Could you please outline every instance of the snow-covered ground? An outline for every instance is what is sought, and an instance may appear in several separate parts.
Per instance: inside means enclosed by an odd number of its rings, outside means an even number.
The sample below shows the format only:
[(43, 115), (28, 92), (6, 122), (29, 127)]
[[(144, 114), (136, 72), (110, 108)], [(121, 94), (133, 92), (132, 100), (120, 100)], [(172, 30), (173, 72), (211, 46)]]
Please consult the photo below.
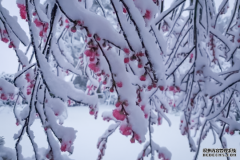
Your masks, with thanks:
[[(100, 135), (101, 136), (111, 123), (102, 120), (101, 115), (103, 111), (108, 111), (113, 109), (113, 106), (100, 106), (100, 113), (98, 118), (96, 121), (93, 116), (90, 116), (88, 107), (79, 106), (81, 107), (74, 107), (68, 108), (68, 118), (63, 125), (71, 127), (78, 131), (77, 133), (77, 137), (74, 143), (74, 153), (70, 157), (71, 159), (78, 160), (96, 160), (99, 152), (96, 146), (97, 141)], [(168, 114), (172, 124), (170, 128), (165, 120), (161, 126), (154, 126), (153, 140), (162, 147), (165, 146), (172, 152), (172, 160), (190, 160), (194, 158), (194, 153), (190, 152), (186, 135), (182, 136), (179, 130), (180, 118), (179, 116), (172, 114)], [(103, 160), (136, 160), (139, 153), (143, 149), (143, 144), (136, 143), (132, 144), (130, 142), (130, 137), (126, 137), (120, 134), (119, 130), (118, 130), (108, 139), (107, 148)], [(5, 147), (14, 148), (15, 142), (12, 136), (21, 128), (16, 126), (12, 108), (6, 106), (4, 107), (0, 107), (0, 136), (5, 137)], [(222, 160), (227, 158), (214, 157), (202, 157), (202, 148), (221, 148), (220, 141), (217, 139), (216, 145), (213, 145), (213, 136), (211, 132), (209, 132), (207, 138), (202, 143), (198, 160)], [(39, 147), (43, 147), (47, 148), (46, 138), (45, 136), (39, 120), (36, 120), (34, 124), (31, 128), (35, 134), (35, 139)], [(237, 157), (230, 159), (235, 160), (240, 160), (240, 136), (237, 131), (234, 136), (225, 135), (228, 143), (226, 148), (236, 148), (237, 152)], [(25, 135), (21, 143), (23, 147), (23, 154), (25, 157), (29, 157), (33, 155), (33, 151), (27, 136)], [(148, 140), (148, 135), (146, 135), (146, 136)]]

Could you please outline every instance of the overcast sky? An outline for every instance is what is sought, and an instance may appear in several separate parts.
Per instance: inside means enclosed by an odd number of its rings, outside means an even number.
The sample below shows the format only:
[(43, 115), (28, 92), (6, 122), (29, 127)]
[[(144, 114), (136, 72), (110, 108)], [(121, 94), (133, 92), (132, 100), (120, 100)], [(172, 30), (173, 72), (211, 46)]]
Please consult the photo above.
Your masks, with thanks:
[[(0, 41), (0, 73), (4, 72), (6, 73), (10, 73), (12, 74), (17, 72), (18, 64), (18, 60), (14, 51), (12, 50), (14, 49), (9, 49), (7, 44)], [(28, 25), (25, 21), (20, 18), (19, 13), (19, 9), (18, 9), (16, 4), (16, 0), (4, 0), (0, 0), (0, 2), (2, 1), (2, 5), (7, 9), (9, 9), (9, 11), (12, 16), (16, 16), (18, 17), (18, 21), (24, 30), (28, 33)], [(232, 7), (233, 9), (234, 0), (230, 0), (230, 11), (229, 9), (227, 15), (230, 15)], [(173, 0), (165, 0), (165, 8), (168, 8), (170, 5), (172, 1)], [(215, 0), (216, 4), (217, 9), (222, 0)], [(20, 48), (24, 53), (26, 49), (26, 47), (20, 46)], [(32, 54), (31, 53), (31, 50), (30, 50), (28, 55)], [(190, 0), (186, 0), (188, 1)]]

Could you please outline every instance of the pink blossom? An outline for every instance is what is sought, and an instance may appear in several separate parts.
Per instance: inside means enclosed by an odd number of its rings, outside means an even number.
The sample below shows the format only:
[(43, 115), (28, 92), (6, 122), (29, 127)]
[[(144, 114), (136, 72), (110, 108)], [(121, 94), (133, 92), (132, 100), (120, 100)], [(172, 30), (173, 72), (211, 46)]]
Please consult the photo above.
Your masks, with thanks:
[(131, 138), (130, 141), (131, 143), (135, 143), (135, 139), (133, 138)]
[(12, 101), (14, 98), (14, 94), (12, 93), (10, 93), (9, 96)]
[(96, 40), (99, 41), (102, 39), (97, 35), (96, 36)]
[(170, 86), (169, 89), (169, 91), (174, 91), (174, 86)]
[(123, 112), (119, 111), (116, 109), (114, 110), (113, 111), (113, 116), (118, 120), (119, 120), (123, 121), (126, 117), (126, 116)]
[(89, 68), (95, 72), (98, 72), (100, 70), (98, 66), (97, 68), (97, 65), (93, 63), (91, 63), (87, 66), (89, 66)]
[(146, 76), (144, 75), (143, 74), (140, 78), (141, 81), (146, 81)]
[(107, 80), (106, 79), (103, 81), (103, 85), (106, 85), (107, 84)]
[(152, 88), (152, 85), (149, 85), (148, 88), (149, 92)]
[(127, 58), (124, 58), (124, 63), (129, 63), (129, 57), (125, 57)]
[(193, 53), (190, 54), (190, 59), (194, 58), (193, 57)]
[(151, 12), (148, 10), (146, 10), (146, 12), (144, 16), (145, 19), (146, 17), (146, 19), (150, 20), (151, 16)]
[(7, 96), (3, 93), (2, 93), (0, 98), (3, 100), (7, 100)]
[(31, 89), (29, 87), (27, 90), (27, 95), (30, 95), (31, 93)]
[(2, 38), (1, 40), (6, 43), (8, 43), (10, 41), (6, 38)]
[(17, 126), (19, 126), (20, 123), (18, 119), (17, 118), (16, 125)]
[(139, 52), (137, 55), (137, 56), (142, 57), (144, 56), (144, 53), (143, 52)]
[(145, 105), (142, 105), (141, 108), (142, 111), (144, 111), (145, 107)]
[(162, 92), (164, 90), (164, 86), (159, 86), (159, 88)]
[(17, 4), (17, 5), (20, 10), (20, 15), (22, 19), (26, 19), (27, 17), (26, 6), (23, 4)]
[(125, 7), (123, 7), (123, 13), (127, 13), (127, 11)]
[(127, 100), (126, 99), (123, 103), (123, 105), (127, 107), (129, 105)]
[(144, 117), (147, 119), (148, 118), (148, 114), (146, 113), (145, 112)]
[(95, 113), (93, 109), (92, 110), (91, 109), (89, 113), (91, 114), (89, 115), (94, 115)]
[(68, 151), (70, 148), (72, 144), (72, 142), (70, 141), (68, 142), (62, 142), (61, 145), (61, 151), (64, 152)]
[(131, 52), (130, 51), (128, 48), (124, 48), (123, 50), (127, 55)]
[(90, 50), (85, 50), (84, 54), (88, 57), (94, 56), (93, 55), (94, 53)]
[(160, 159), (163, 158), (161, 159), (165, 160), (165, 155), (163, 153), (159, 153), (158, 158)]
[(138, 64), (138, 68), (142, 68), (143, 66), (143, 65), (140, 61)]
[(50, 24), (46, 23), (45, 22), (43, 31), (46, 33), (48, 29), (49, 25)]
[(120, 88), (123, 86), (122, 82), (117, 82), (116, 85)]
[(28, 82), (32, 81), (30, 79), (30, 73), (27, 73), (25, 76), (25, 78), (27, 81)]
[(92, 34), (90, 33), (87, 34), (88, 37), (92, 37)]
[(76, 27), (74, 25), (71, 29), (71, 30), (74, 34), (76, 31)]
[(119, 101), (117, 101), (115, 105), (117, 107), (119, 107), (122, 103)]
[(110, 89), (110, 92), (114, 92), (114, 90), (112, 86)]
[(77, 21), (77, 25), (81, 26), (84, 25), (84, 21)]
[(229, 128), (228, 126), (225, 130), (225, 132), (227, 132), (228, 134), (229, 130)]
[(136, 140), (140, 143), (142, 143), (141, 139), (140, 141), (140, 136), (139, 135), (135, 133), (134, 136)]
[(230, 135), (233, 135), (234, 134), (234, 130), (231, 130), (230, 133)]
[(33, 16), (36, 16), (37, 14), (37, 12), (33, 12)]
[(42, 29), (39, 33), (39, 36), (42, 37), (43, 37), (43, 31)]
[(160, 117), (158, 117), (158, 125), (161, 125), (162, 123), (162, 118)]
[(126, 136), (131, 135), (132, 131), (131, 127), (130, 127), (127, 125), (121, 125), (120, 128), (120, 133)]
[(37, 27), (42, 27), (43, 25), (43, 23), (42, 22), (38, 20), (38, 19), (37, 17), (34, 21), (34, 22)]

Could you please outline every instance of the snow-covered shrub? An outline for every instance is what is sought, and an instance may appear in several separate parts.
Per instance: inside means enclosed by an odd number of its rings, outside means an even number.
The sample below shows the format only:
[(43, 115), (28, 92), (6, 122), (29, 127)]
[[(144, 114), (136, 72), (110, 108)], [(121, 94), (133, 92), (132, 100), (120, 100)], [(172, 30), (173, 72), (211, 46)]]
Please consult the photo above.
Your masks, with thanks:
[[(224, 133), (234, 134), (235, 130), (240, 130), (240, 124), (236, 121), (235, 116), (239, 111), (239, 76), (240, 16), (240, 1), (236, 0), (229, 22), (224, 27), (222, 23), (217, 23), (219, 17), (227, 12), (229, 4), (228, 0), (223, 0), (217, 10), (214, 0), (191, 0), (189, 4), (184, 0), (174, 0), (170, 8), (164, 8), (165, 1), (155, 0), (86, 0), (49, 0), (43, 4), (38, 0), (17, 0), (21, 18), (28, 23), (30, 40), (17, 22), (15, 18), (10, 16), (8, 12), (4, 7), (0, 6), (0, 35), (2, 41), (9, 44), (9, 48), (13, 48), (19, 59), (21, 68), (15, 75), (14, 84), (18, 89), (18, 96), (27, 101), (28, 105), (20, 112), (14, 109), (16, 124), (23, 126), (15, 136), (17, 159), (22, 159), (20, 142), (25, 130), (31, 142), (36, 160), (42, 157), (59, 160), (64, 159), (60, 152), (73, 152), (73, 146), (77, 131), (63, 125), (67, 110), (67, 106), (74, 102), (88, 105), (90, 114), (97, 118), (98, 110), (98, 90), (114, 92), (117, 96), (116, 108), (111, 112), (104, 112), (102, 116), (105, 121), (115, 121), (98, 140), (97, 145), (100, 152), (97, 159), (102, 159), (105, 153), (106, 145), (109, 136), (119, 128), (120, 133), (126, 136), (131, 136), (131, 143), (137, 141), (141, 143), (145, 142), (147, 132), (150, 139), (144, 146), (138, 157), (140, 160), (149, 155), (153, 159), (156, 152), (159, 159), (171, 160), (171, 152), (166, 148), (158, 145), (152, 140), (153, 129), (152, 125), (161, 125), (164, 118), (171, 125), (167, 115), (171, 110), (183, 112), (179, 122), (181, 134), (186, 136), (189, 143), (190, 151), (196, 152), (195, 159), (197, 159), (201, 143), (205, 138), (209, 130), (217, 133), (223, 148), (227, 148), (227, 143), (224, 137)], [(34, 141), (34, 133), (31, 128), (37, 115), (40, 119), (48, 141), (48, 148), (42, 153)], [(29, 61), (27, 57), (19, 48), (19, 43), (33, 48), (33, 53), (36, 63), (32, 63), (32, 57)], [(86, 89), (74, 85), (74, 76), (87, 76)], [(200, 130), (200, 138), (195, 142), (192, 137)]]

